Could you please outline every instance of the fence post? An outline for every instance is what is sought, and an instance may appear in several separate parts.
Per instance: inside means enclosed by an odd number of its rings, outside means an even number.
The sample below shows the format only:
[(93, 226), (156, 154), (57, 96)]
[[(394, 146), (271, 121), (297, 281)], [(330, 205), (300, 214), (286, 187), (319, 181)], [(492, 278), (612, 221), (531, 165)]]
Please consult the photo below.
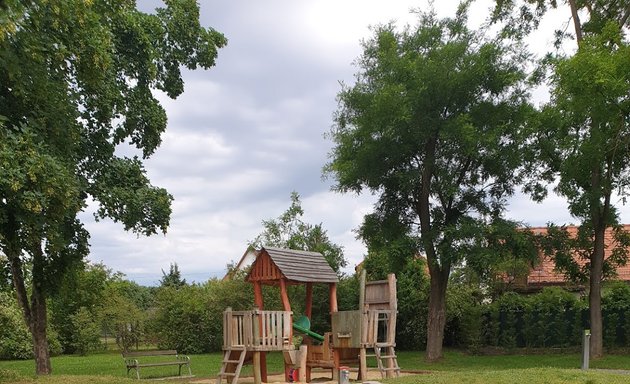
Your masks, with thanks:
[(583, 370), (588, 370), (589, 368), (590, 352), (590, 338), (591, 336), (590, 329), (586, 329), (585, 331), (584, 329), (583, 342), (582, 367), (580, 368)]

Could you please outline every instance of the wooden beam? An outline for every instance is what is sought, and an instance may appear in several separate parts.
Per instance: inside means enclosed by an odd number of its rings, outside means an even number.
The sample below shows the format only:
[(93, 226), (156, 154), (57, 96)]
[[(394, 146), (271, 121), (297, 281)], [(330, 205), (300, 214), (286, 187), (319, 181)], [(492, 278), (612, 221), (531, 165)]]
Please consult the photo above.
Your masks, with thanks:
[(397, 286), (396, 282), (397, 282), (395, 274), (391, 273), (393, 274), (388, 274), (387, 281), (388, 279), (389, 297), (389, 309), (392, 310), (396, 311), (397, 309)]
[[(261, 282), (257, 280), (253, 282), (254, 288), (254, 302), (256, 307), (260, 310), (264, 310), (264, 303)], [(266, 353), (261, 351), (260, 356), (260, 364), (259, 362), (260, 370), (260, 378), (262, 382), (267, 382), (267, 376)], [(262, 323), (260, 323), (258, 328), (262, 330)], [(260, 317), (259, 315), (259, 321), (262, 321)]]
[(263, 299), (262, 286), (260, 281), (258, 280), (257, 280), (253, 282), (254, 288), (254, 303), (256, 307), (260, 310), (264, 310), (264, 303)]
[(257, 351), (254, 351), (253, 356), (253, 363), (254, 383), (256, 384), (260, 384), (262, 383), (261, 368), (261, 352)]
[(284, 311), (291, 311), (291, 307), (288, 296), (286, 280), (284, 279), (280, 279), (280, 292)]
[(310, 283), (306, 283), (306, 289), (305, 310), (305, 316), (311, 321), (312, 311), (313, 287), (313, 284), (309, 282)]
[(336, 283), (330, 283), (329, 286), (330, 309), (330, 312), (333, 313), (338, 311), (337, 302), (337, 288)]
[(366, 272), (365, 268), (362, 268), (360, 277), (360, 281), (359, 302), (359, 310), (362, 311), (364, 310), (365, 300), (365, 296), (366, 276)]
[(367, 373), (367, 355), (365, 346), (362, 346), (360, 350), (359, 359), (359, 370), (357, 380), (361, 380), (364, 381), (368, 380)]
[(306, 345), (301, 345), (299, 348), (298, 358), (299, 366), (299, 382), (302, 383), (307, 383), (307, 356), (308, 346)]

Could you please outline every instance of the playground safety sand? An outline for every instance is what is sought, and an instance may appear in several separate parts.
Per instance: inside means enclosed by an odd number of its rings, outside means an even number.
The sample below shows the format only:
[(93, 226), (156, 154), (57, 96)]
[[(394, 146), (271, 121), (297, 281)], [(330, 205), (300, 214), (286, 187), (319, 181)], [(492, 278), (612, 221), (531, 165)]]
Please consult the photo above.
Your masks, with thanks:
[[(332, 380), (330, 370), (318, 371), (320, 370), (313, 370), (311, 376), (313, 383), (322, 384), (335, 384), (338, 382)], [(382, 379), (380, 372), (377, 370), (368, 370), (367, 377), (364, 381), (377, 382)], [(285, 383), (283, 374), (274, 374), (276, 375), (269, 374), (267, 383)], [(190, 381), (191, 384), (215, 384), (217, 379), (201, 379), (196, 381)], [(245, 377), (241, 376), (238, 381), (239, 384), (252, 384), (254, 380), (253, 376)], [(350, 382), (356, 382), (356, 371), (351, 371), (350, 376)], [(420, 372), (411, 373), (402, 371), (399, 376), (407, 376), (416, 374), (420, 374)]]

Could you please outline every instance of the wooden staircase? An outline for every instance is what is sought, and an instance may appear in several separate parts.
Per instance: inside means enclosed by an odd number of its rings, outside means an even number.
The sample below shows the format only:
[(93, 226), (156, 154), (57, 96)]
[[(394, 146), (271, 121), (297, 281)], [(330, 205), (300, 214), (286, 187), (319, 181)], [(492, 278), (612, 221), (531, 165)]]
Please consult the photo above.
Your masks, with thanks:
[(400, 368), (398, 364), (394, 346), (387, 344), (381, 344), (377, 343), (374, 347), (374, 354), (369, 356), (373, 356), (376, 358), (377, 366), (380, 372), (383, 379), (386, 378), (388, 372), (393, 372), (396, 377), (400, 377)]
[(241, 370), (245, 362), (247, 353), (246, 349), (244, 348), (234, 348), (226, 350), (222, 362), (222, 366), (217, 378), (217, 384), (221, 384), (224, 378), (228, 384), (236, 384), (240, 375)]

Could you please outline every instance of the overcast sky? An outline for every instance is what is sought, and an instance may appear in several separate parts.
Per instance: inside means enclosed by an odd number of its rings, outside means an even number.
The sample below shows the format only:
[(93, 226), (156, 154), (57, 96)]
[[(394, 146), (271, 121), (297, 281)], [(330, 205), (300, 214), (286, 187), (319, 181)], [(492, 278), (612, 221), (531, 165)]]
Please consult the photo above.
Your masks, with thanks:
[[(152, 183), (168, 189), (175, 199), (170, 227), (166, 236), (140, 237), (124, 232), (121, 226), (106, 220), (95, 223), (89, 210), (82, 216), (91, 235), (91, 261), (101, 262), (142, 285), (156, 285), (171, 263), (177, 263), (182, 274), (189, 282), (223, 276), (227, 262), (239, 260), (249, 242), (261, 232), (261, 220), (277, 217), (288, 208), (292, 190), (301, 195), (306, 221), (315, 224), (322, 223), (332, 241), (344, 247), (349, 273), (362, 259), (366, 249), (353, 233), (376, 199), (369, 195), (341, 195), (330, 191), (330, 181), (323, 181), (321, 171), (333, 144), (322, 135), (330, 129), (341, 81), (351, 85), (357, 68), (351, 64), (361, 53), (360, 40), (371, 37), (369, 26), (394, 21), (401, 25), (414, 22), (413, 8), (427, 9), (427, 1), (393, 0), (266, 0), (262, 1), (238, 0), (211, 1), (201, 0), (201, 22), (225, 34), (229, 44), (219, 52), (216, 68), (184, 73), (185, 91), (176, 101), (161, 97), (169, 119), (162, 146), (145, 165)], [(525, 197), (515, 198), (510, 206), (509, 217), (537, 227), (551, 221), (561, 224), (573, 222), (562, 199), (552, 195), (542, 206), (532, 203)], [(488, 15), (489, 1), (480, 1), (473, 9), (471, 20), (478, 23)], [(440, 16), (453, 15), (457, 1), (435, 1)], [(551, 35), (542, 35), (534, 40), (541, 52), (551, 49)], [(147, 11), (161, 5), (157, 1), (145, 1), (140, 6)], [(624, 208), (624, 220), (629, 221), (628, 210)]]

